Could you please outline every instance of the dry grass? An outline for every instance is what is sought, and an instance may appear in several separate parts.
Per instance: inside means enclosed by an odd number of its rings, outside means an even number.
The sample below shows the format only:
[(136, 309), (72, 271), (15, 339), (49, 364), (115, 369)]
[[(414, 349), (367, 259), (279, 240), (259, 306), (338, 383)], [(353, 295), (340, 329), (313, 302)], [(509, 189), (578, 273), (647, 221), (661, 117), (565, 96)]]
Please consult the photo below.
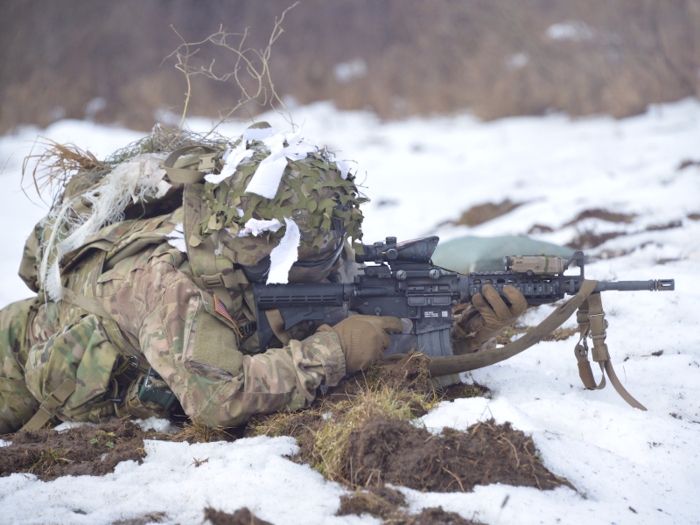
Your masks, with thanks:
[(371, 418), (382, 417), (403, 420), (412, 420), (424, 414), (442, 399), (432, 387), (428, 378), (427, 361), (422, 354), (413, 354), (406, 359), (394, 362), (380, 362), (357, 380), (351, 380), (342, 388), (319, 399), (311, 409), (295, 413), (281, 413), (252, 420), (249, 424), (248, 434), (274, 436), (289, 435), (297, 438), (301, 449), (297, 461), (308, 463), (329, 480), (348, 482), (343, 473), (349, 436), (353, 431), (362, 428)]
[(329, 480), (349, 482), (342, 473), (345, 467), (346, 451), (350, 435), (353, 431), (361, 428), (373, 417), (385, 417), (403, 420), (414, 420), (417, 414), (423, 414), (439, 401), (438, 396), (389, 387), (379, 381), (375, 386), (366, 385), (353, 395), (338, 401), (330, 398), (309, 410), (301, 413), (281, 413), (269, 418), (258, 424), (253, 424), (252, 434), (273, 436), (290, 435), (301, 438), (300, 461), (307, 462), (316, 470)]
[(41, 154), (29, 154), (24, 160), (22, 170), (22, 183), (31, 172), (32, 182), (39, 196), (45, 189), (57, 186), (61, 188), (65, 187), (72, 176), (80, 170), (92, 171), (96, 178), (110, 169), (95, 157), (91, 152), (83, 150), (73, 144), (61, 144), (49, 138), (39, 137), (33, 147), (46, 148)]
[(232, 433), (235, 429), (228, 429), (221, 427), (210, 427), (196, 420), (188, 420), (184, 425), (182, 430), (178, 433), (167, 435), (167, 441), (187, 442), (191, 444), (198, 443), (208, 443), (216, 441), (233, 441), (239, 437)]

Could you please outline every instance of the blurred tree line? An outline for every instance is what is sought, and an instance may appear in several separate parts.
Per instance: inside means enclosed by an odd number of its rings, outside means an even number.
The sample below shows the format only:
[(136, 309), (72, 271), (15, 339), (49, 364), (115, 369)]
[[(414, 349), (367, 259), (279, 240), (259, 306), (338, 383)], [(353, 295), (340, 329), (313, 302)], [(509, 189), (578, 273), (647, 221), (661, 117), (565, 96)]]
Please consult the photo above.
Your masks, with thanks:
[[(332, 99), (342, 109), (370, 109), (386, 119), (467, 109), (486, 120), (512, 115), (535, 115), (556, 109), (576, 116), (603, 112), (620, 118), (642, 112), (647, 104), (700, 95), (700, 0), (303, 0), (285, 16), (283, 33), (273, 47), (269, 64), (276, 91), (303, 104)], [(181, 114), (186, 88), (185, 76), (174, 68), (174, 59), (163, 60), (182, 42), (171, 26), (188, 42), (202, 41), (222, 25), (233, 33), (251, 29), (245, 45), (258, 49), (266, 46), (276, 19), (294, 0), (121, 0), (112, 2), (24, 0), (7, 0), (0, 2), (0, 134), (20, 124), (47, 125), (60, 118), (89, 118), (99, 122), (117, 122), (136, 129), (149, 130), (166, 109)], [(236, 84), (195, 78), (188, 115), (213, 116), (237, 100)], [(231, 53), (203, 50), (192, 58), (194, 64), (207, 65), (213, 57), (221, 71), (234, 66)]]

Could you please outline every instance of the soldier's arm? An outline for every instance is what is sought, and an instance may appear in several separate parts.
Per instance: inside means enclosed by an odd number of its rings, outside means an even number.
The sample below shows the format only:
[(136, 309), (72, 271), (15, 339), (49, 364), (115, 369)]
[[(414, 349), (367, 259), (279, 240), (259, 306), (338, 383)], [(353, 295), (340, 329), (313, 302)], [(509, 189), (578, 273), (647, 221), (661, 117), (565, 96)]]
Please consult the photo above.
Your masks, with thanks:
[[(292, 340), (285, 348), (270, 349), (261, 354), (245, 355), (238, 350), (234, 331), (204, 309), (203, 300), (198, 293), (189, 293), (194, 285), (184, 277), (170, 284), (159, 303), (144, 320), (139, 337), (142, 349), (151, 365), (164, 379), (176, 395), (189, 416), (210, 426), (233, 426), (244, 422), (256, 413), (268, 413), (288, 409), (294, 410), (306, 407), (314, 400), (316, 389), (322, 384), (335, 386), (345, 374), (345, 360), (336, 333), (318, 333), (302, 341)], [(190, 296), (184, 305), (177, 299), (184, 296)]]

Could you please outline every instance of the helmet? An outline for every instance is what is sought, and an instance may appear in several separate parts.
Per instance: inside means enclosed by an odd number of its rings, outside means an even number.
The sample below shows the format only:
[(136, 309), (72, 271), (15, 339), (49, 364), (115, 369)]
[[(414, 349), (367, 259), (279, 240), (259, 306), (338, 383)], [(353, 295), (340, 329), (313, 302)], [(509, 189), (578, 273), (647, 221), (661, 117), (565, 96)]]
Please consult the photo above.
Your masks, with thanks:
[[(320, 149), (294, 134), (280, 134), (263, 122), (248, 129), (229, 152), (226, 163), (205, 179), (204, 197), (209, 209), (198, 227), (202, 238), (217, 232), (219, 242), (228, 250), (222, 250), (223, 255), (233, 254), (234, 262), (242, 266), (248, 280), (260, 281), (268, 274), (270, 267), (270, 255), (291, 228), (298, 229), (298, 258), (289, 271), (289, 280), (293, 282), (317, 281), (327, 276), (340, 259), (346, 237), (351, 239), (356, 246), (360, 246), (362, 214), (358, 206), (367, 200), (359, 194), (352, 175), (342, 162), (336, 161), (333, 154), (325, 149)], [(266, 167), (274, 157), (281, 172), (278, 186), (265, 196), (248, 190), (263, 162), (267, 159)], [(232, 155), (237, 157), (235, 170), (227, 177), (227, 166)]]

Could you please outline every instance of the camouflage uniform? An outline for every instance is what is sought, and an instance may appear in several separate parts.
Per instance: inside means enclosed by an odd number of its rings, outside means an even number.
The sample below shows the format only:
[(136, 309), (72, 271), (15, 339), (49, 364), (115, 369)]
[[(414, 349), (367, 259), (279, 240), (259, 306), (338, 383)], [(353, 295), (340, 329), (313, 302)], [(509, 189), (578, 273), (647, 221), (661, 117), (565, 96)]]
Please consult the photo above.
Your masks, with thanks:
[[(75, 372), (77, 387), (58, 414), (61, 419), (80, 421), (96, 421), (119, 412), (119, 403), (104, 401), (112, 395), (112, 379), (128, 382), (133, 379), (125, 372), (115, 378), (115, 372), (127, 362), (125, 356), (133, 355), (148, 362), (170, 387), (189, 416), (211, 426), (232, 426), (246, 421), (252, 414), (303, 408), (313, 401), (316, 389), (322, 384), (333, 386), (345, 375), (345, 362), (336, 334), (319, 333), (261, 353), (240, 349), (253, 335), (242, 338), (226, 325), (224, 316), (209, 307), (214, 297), (193, 284), (186, 254), (166, 243), (161, 243), (120, 261), (110, 270), (102, 272), (105, 251), (93, 250), (68, 275), (67, 288), (92, 296), (91, 285), (94, 281), (94, 296), (109, 313), (111, 319), (100, 318), (64, 301), (43, 303), (38, 298), (13, 303), (0, 311), (0, 349), (3, 365), (0, 375), (0, 433), (17, 431), (36, 411), (40, 402), (62, 383), (68, 374)], [(121, 224), (117, 227), (142, 231), (143, 224)], [(234, 321), (245, 321), (242, 312), (227, 312)]]
[[(345, 361), (338, 337), (333, 331), (313, 334), (296, 332), (286, 345), (260, 352), (256, 339), (252, 288), (239, 265), (256, 263), (270, 248), (270, 242), (248, 237), (243, 243), (231, 234), (215, 256), (211, 229), (223, 228), (214, 221), (223, 215), (205, 204), (207, 184), (186, 184), (183, 205), (168, 215), (141, 220), (128, 220), (103, 228), (61, 261), (62, 285), (104, 309), (102, 316), (69, 300), (47, 303), (36, 274), (36, 247), (44, 234), (38, 229), (28, 242), (20, 275), (39, 296), (12, 304), (0, 311), (0, 434), (18, 431), (43, 403), (60, 420), (99, 422), (112, 416), (130, 415), (141, 417), (168, 414), (162, 403), (139, 398), (139, 389), (150, 366), (165, 383), (155, 381), (157, 388), (174, 393), (187, 415), (210, 426), (233, 426), (246, 421), (253, 414), (308, 407), (320, 385), (335, 386), (345, 374)], [(213, 257), (226, 291), (225, 299), (221, 287), (208, 286), (198, 265), (202, 257)], [(165, 237), (184, 220), (188, 254), (168, 244)], [(75, 388), (63, 403), (49, 400), (63, 383), (75, 382)], [(335, 216), (330, 206), (324, 216)]]

